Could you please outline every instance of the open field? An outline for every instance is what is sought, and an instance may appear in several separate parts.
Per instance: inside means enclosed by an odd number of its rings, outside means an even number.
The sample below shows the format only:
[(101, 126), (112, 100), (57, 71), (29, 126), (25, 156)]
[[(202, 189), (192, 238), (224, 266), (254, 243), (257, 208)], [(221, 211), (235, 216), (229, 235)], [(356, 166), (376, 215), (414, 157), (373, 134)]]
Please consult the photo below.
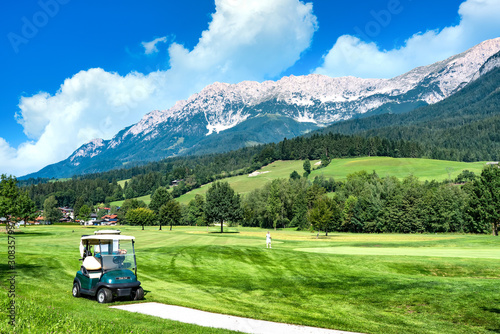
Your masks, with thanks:
[[(318, 169), (311, 172), (309, 179), (323, 175), (326, 179), (331, 177), (337, 180), (341, 180), (346, 179), (347, 175), (364, 170), (370, 173), (375, 170), (380, 177), (393, 176), (400, 178), (404, 178), (411, 174), (417, 177), (422, 181), (429, 180), (443, 181), (450, 177), (454, 179), (464, 170), (472, 171), (478, 175), (480, 174), (485, 164), (484, 162), (469, 163), (426, 159), (398, 158), (381, 157), (363, 157), (365, 158), (342, 159), (335, 159), (325, 168)], [(277, 161), (260, 169), (259, 172), (268, 172), (252, 177), (245, 175), (233, 177), (225, 179), (238, 193), (244, 194), (261, 187), (268, 182), (278, 178), (288, 178), (295, 169), (301, 176), (303, 173), (303, 161)], [(205, 185), (201, 187), (183, 195), (178, 198), (178, 202), (186, 204), (198, 194), (204, 195), (207, 191), (210, 185)], [(313, 167), (317, 161), (310, 161)]]
[[(156, 227), (148, 227), (142, 232), (139, 227), (120, 227), (123, 233), (137, 236), (138, 275), (146, 292), (146, 300), (190, 307), (202, 310), (273, 321), (369, 333), (498, 333), (500, 329), (500, 294), (497, 283), (500, 278), (499, 238), (491, 236), (456, 235), (336, 234), (316, 238), (316, 234), (289, 230), (272, 231), (273, 249), (265, 249), (265, 230), (254, 228), (229, 228), (230, 233), (215, 233), (218, 227), (211, 227), (208, 233), (205, 227), (174, 227), (173, 231), (158, 231)], [(93, 233), (95, 229), (76, 226), (29, 226), (16, 235), (16, 302), (18, 306), (18, 333), (70, 332), (75, 333), (118, 332), (123, 333), (225, 333), (230, 331), (214, 330), (111, 309), (89, 298), (72, 298), (71, 293), (72, 280), (80, 265), (78, 246), (80, 235)], [(11, 331), (6, 319), (8, 266), (4, 260), (0, 265), (0, 333)], [(0, 234), (0, 258), (6, 259), (7, 236)]]
[[(147, 195), (139, 197), (138, 197), (135, 199), (143, 201), (147, 204), (148, 204), (148, 206), (151, 201), (151, 195)], [(115, 201), (110, 203), (110, 205), (112, 205), (120, 207), (123, 205), (124, 200), (120, 201)]]
[(318, 175), (322, 175), (327, 178), (332, 177), (337, 180), (345, 179), (349, 174), (364, 170), (370, 173), (375, 170), (380, 177), (393, 176), (400, 178), (404, 178), (411, 174), (417, 177), (422, 181), (430, 180), (443, 181), (449, 178), (454, 179), (464, 170), (469, 170), (479, 175), (485, 165), (485, 162), (476, 162), (470, 163), (427, 159), (407, 158), (373, 157), (363, 157), (365, 158), (345, 159), (335, 159), (325, 168), (316, 170), (312, 172), (310, 177), (314, 177)]
[(127, 180), (121, 180), (116, 182), (123, 188), (125, 185), (125, 183), (130, 181), (130, 179), (125, 179)]
[[(278, 178), (289, 178), (290, 174), (295, 170), (301, 175), (304, 173), (303, 166), (303, 161), (297, 161), (293, 160), (291, 161), (277, 161), (258, 170), (261, 174), (255, 176), (249, 177), (248, 174), (227, 178), (223, 180), (228, 182), (235, 191), (241, 194), (247, 193), (255, 189), (262, 187), (267, 183)], [(186, 204), (195, 197), (196, 194), (200, 194), (205, 195), (211, 185), (208, 184), (183, 195), (178, 198), (178, 202)], [(310, 161), (313, 166), (318, 161)]]

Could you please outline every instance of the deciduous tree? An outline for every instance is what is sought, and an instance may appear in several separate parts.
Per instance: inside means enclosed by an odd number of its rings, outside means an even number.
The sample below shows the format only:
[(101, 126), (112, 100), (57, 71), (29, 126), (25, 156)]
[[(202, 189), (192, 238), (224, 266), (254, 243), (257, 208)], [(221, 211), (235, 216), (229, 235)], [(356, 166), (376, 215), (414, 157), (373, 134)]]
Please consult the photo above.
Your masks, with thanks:
[(160, 208), (158, 219), (160, 224), (160, 231), (163, 222), (167, 225), (170, 225), (170, 231), (173, 225), (178, 225), (182, 217), (181, 208), (179, 203), (175, 200), (171, 199), (171, 200), (164, 204)]
[(91, 209), (85, 204), (83, 205), (82, 205), (79, 211), (78, 217), (80, 220), (84, 220), (85, 222), (89, 220), (90, 219)]
[(223, 227), (224, 221), (232, 221), (234, 222), (242, 219), (242, 211), (240, 203), (240, 196), (234, 192), (234, 191), (227, 182), (215, 182), (208, 190), (206, 196), (205, 212), (208, 222), (215, 222), (220, 223), (221, 229), (221, 233), (223, 233)]
[(17, 214), (16, 205), (16, 200), (19, 195), (19, 191), (16, 185), (17, 181), (15, 177), (2, 174), (0, 177), (0, 217), (8, 218), (9, 215), (15, 216)]
[(58, 207), (58, 205), (57, 201), (54, 196), (49, 196), (44, 202), (44, 218), (46, 222), (56, 223), (57, 222), (63, 217), (62, 213)]
[(137, 209), (132, 209), (127, 211), (126, 217), (127, 221), (132, 225), (141, 225), (143, 231), (145, 225), (150, 226), (148, 225), (153, 225), (156, 219), (156, 216), (153, 211), (147, 208), (135, 208)]
[(281, 200), (280, 189), (280, 181), (281, 180), (277, 179), (272, 181), (268, 198), (266, 206), (266, 210), (269, 216), (271, 221), (272, 221), (273, 227), (276, 231), (277, 224), (283, 220), (283, 214), (284, 206)]
[(188, 207), (188, 220), (190, 223), (194, 223), (196, 225), (201, 225), (206, 224), (207, 226), (207, 231), (209, 225), (207, 222), (204, 209), (205, 209), (205, 200), (203, 196), (199, 194), (197, 194), (194, 199), (189, 202)]
[(473, 184), (470, 207), (469, 212), (474, 219), (490, 225), (493, 235), (498, 236), (498, 229), (500, 221), (500, 168), (495, 165), (484, 168), (479, 179), (476, 179)]
[(303, 168), (305, 172), (304, 173), (304, 177), (308, 177), (308, 176), (311, 172), (311, 164), (309, 160), (307, 159), (306, 159), (303, 164)]
[(314, 228), (318, 230), (325, 231), (326, 237), (330, 228), (333, 222), (333, 218), (332, 201), (326, 196), (322, 196), (315, 202), (313, 206), (308, 215), (310, 223), (314, 226)]

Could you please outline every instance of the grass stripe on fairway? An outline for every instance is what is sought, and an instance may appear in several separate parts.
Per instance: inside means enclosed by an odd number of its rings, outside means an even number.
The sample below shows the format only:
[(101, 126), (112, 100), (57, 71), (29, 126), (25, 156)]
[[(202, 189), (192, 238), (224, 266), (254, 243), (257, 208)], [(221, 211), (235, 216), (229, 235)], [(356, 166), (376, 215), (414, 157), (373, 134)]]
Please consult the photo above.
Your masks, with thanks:
[(495, 259), (500, 259), (500, 249), (479, 249), (455, 248), (451, 247), (445, 248), (426, 247), (418, 248), (405, 248), (401, 247), (393, 248), (365, 247), (316, 247), (314, 248), (297, 248), (294, 250), (312, 253), (331, 254), (350, 255), (401, 256), (415, 256), (438, 257), (480, 258)]

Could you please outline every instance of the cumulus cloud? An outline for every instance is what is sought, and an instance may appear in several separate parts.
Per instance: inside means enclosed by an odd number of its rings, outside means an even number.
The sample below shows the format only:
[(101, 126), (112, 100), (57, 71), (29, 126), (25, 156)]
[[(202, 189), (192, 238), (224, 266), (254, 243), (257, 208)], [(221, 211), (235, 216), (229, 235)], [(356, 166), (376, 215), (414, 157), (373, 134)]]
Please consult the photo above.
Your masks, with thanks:
[(441, 30), (430, 30), (423, 33), (419, 32), (407, 39), (403, 47), (390, 50), (381, 50), (374, 42), (365, 42), (354, 36), (346, 35), (339, 37), (332, 49), (325, 55), (323, 64), (313, 72), (336, 77), (349, 75), (366, 78), (390, 78), (406, 72), (416, 67), (433, 63), (461, 52), (485, 40), (500, 37), (500, 20), (497, 19), (500, 12), (500, 0), (467, 0), (460, 5), (459, 9), (460, 21), (458, 25), (447, 27)]
[(150, 54), (159, 52), (159, 51), (156, 45), (159, 43), (165, 43), (167, 42), (167, 38), (165, 35), (164, 37), (160, 37), (153, 40), (154, 41), (147, 42), (143, 42), (141, 43), (142, 45), (145, 49), (145, 54)]
[[(294, 64), (300, 57), (301, 53), (309, 47), (314, 33), (317, 28), (317, 21), (312, 9), (312, 4), (294, 0), (216, 0), (216, 11), (213, 15), (208, 30), (204, 31), (197, 46), (190, 51), (180, 44), (174, 43), (169, 47), (169, 55), (171, 68), (168, 74), (172, 80), (186, 82), (184, 76), (189, 75), (196, 91), (215, 81), (221, 81), (233, 83), (245, 80), (255, 80), (260, 81), (275, 77)], [(185, 90), (188, 86), (179, 86), (178, 89)], [(186, 93), (179, 91), (179, 96)]]
[[(13, 149), (0, 137), (0, 171), (20, 176), (67, 158), (76, 148), (94, 138), (109, 139), (123, 128), (136, 122), (149, 111), (156, 109), (165, 109), (216, 81), (234, 83), (246, 80), (260, 81), (275, 77), (294, 64), (310, 45), (317, 23), (311, 4), (296, 0), (215, 0), (216, 10), (207, 30), (203, 32), (197, 45), (191, 51), (177, 43), (172, 43), (168, 49), (170, 69), (147, 74), (133, 73), (123, 76), (96, 68), (80, 72), (65, 81), (54, 95), (44, 92), (22, 98), (19, 104), (18, 122), (23, 125), (25, 134), (32, 140)], [(155, 51), (156, 44), (164, 41), (156, 39), (144, 44), (146, 53)]]
[(24, 127), (25, 134), (32, 140), (21, 145), (16, 150), (0, 137), (0, 170), (7, 171), (16, 175), (21, 175), (34, 171), (48, 164), (67, 158), (76, 148), (94, 138), (110, 138), (125, 126), (138, 121), (145, 112), (163, 107), (164, 103), (162, 95), (163, 89), (164, 74), (160, 72), (154, 72), (148, 75), (137, 73), (131, 73), (123, 77), (115, 73), (110, 73), (98, 68), (86, 71), (82, 71), (65, 80), (58, 92), (53, 95), (43, 92), (30, 97), (22, 97), (19, 104), (18, 122)]

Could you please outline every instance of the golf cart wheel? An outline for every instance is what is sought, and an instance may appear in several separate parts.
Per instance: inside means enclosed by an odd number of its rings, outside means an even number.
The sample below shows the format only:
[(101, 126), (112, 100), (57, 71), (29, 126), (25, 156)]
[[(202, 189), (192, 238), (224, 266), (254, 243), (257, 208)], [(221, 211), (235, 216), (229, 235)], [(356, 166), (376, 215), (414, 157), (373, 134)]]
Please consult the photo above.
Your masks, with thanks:
[(132, 299), (135, 300), (142, 300), (144, 297), (144, 291), (142, 287), (139, 287), (139, 288), (134, 291), (133, 291), (132, 295)]
[(112, 293), (109, 289), (105, 288), (102, 288), (98, 291), (97, 296), (97, 301), (100, 303), (110, 303), (112, 300)]
[(78, 282), (76, 282), (73, 284), (72, 293), (73, 297), (80, 297), (80, 287)]

